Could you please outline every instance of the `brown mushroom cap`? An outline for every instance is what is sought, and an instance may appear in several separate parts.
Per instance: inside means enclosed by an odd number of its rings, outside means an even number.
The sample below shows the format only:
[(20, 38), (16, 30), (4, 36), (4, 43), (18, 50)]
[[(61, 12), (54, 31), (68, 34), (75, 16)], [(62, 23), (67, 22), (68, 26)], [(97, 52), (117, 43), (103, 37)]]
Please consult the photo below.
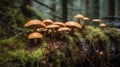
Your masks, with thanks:
[(91, 20), (87, 17), (83, 18), (84, 22), (85, 21)]
[(58, 25), (49, 25), (45, 27), (48, 29), (55, 29), (61, 27)]
[(57, 30), (60, 31), (71, 31), (71, 29), (67, 27), (61, 27)]
[(46, 25), (43, 23), (41, 23), (43, 22), (37, 19), (33, 19), (29, 21), (23, 26), (26, 27), (30, 27), (30, 28), (34, 27), (38, 27), (39, 28), (40, 27), (45, 28)]
[(28, 35), (28, 39), (32, 39), (41, 38), (44, 36), (38, 32), (33, 32), (34, 33), (31, 33)]
[(107, 25), (103, 23), (100, 24), (101, 27), (105, 27)]
[(50, 25), (53, 24), (53, 21), (49, 19), (47, 19), (42, 22), (46, 24), (46, 25)]
[(65, 24), (61, 22), (56, 22), (52, 24), (57, 25), (59, 25), (61, 27), (65, 27)]
[(68, 27), (74, 27), (80, 29), (83, 27), (78, 23), (73, 21), (68, 21), (70, 22), (66, 22), (65, 25)]
[(100, 22), (102, 20), (98, 19), (94, 19), (91, 21), (96, 22)]
[(79, 19), (83, 19), (85, 17), (83, 15), (79, 14), (78, 14), (74, 16), (74, 18)]

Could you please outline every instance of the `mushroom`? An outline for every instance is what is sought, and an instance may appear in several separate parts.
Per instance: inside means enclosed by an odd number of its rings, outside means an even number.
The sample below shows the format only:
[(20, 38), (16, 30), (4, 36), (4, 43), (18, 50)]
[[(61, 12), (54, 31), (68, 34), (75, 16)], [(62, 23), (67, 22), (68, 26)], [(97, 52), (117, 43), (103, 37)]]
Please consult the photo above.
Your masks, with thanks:
[(24, 25), (24, 27), (33, 28), (33, 32), (34, 30), (36, 33), (38, 27), (39, 28), (45, 28), (46, 25), (41, 21), (37, 19), (33, 19), (29, 21)]
[(34, 44), (37, 44), (37, 39), (39, 38), (43, 38), (43, 35), (38, 32), (34, 32), (32, 33), (31, 33), (28, 35), (28, 39), (34, 39)]
[(66, 27), (70, 27), (73, 32), (75, 29), (81, 29), (83, 27), (78, 23), (73, 21), (69, 21), (65, 23)]
[(66, 27), (72, 28), (71, 29), (71, 35), (76, 29), (77, 31), (82, 28), (82, 26), (78, 23), (73, 21), (69, 21), (65, 23)]
[(58, 32), (61, 32), (61, 37), (59, 38), (62, 38), (66, 35), (64, 34), (68, 34), (66, 33), (72, 30), (68, 27), (60, 27), (58, 30)]
[(102, 23), (99, 25), (102, 29), (106, 27), (107, 25), (103, 23)]
[(89, 19), (90, 18), (87, 17), (83, 18), (84, 22), (84, 23), (82, 27), (84, 29), (86, 29), (87, 21), (88, 23)]
[(55, 36), (56, 29), (57, 29), (61, 26), (57, 25), (49, 25), (45, 27), (49, 30), (51, 30), (52, 33), (51, 34), (52, 38), (54, 34)]
[(73, 17), (78, 20), (77, 21), (80, 25), (80, 19), (83, 19), (85, 17), (83, 15), (79, 14), (78, 14)]
[(44, 24), (49, 25), (53, 24), (53, 21), (51, 19), (47, 19), (43, 21)]
[(103, 51), (99, 51), (99, 54), (101, 57), (104, 56), (104, 52)]
[(65, 24), (61, 22), (55, 22), (52, 24), (57, 25), (59, 25), (61, 27), (65, 27)]
[(71, 29), (67, 27), (60, 27), (58, 30), (59, 32), (64, 31), (71, 31)]
[(101, 21), (100, 19), (94, 19), (92, 20), (94, 24), (95, 29), (97, 26), (97, 24), (98, 26)]

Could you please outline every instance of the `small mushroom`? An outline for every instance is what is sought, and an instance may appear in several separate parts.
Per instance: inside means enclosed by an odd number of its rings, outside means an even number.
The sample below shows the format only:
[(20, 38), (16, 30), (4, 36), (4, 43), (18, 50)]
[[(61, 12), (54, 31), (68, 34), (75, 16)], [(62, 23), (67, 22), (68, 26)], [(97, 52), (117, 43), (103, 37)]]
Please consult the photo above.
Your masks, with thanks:
[(99, 51), (99, 55), (102, 57), (104, 57), (104, 52), (103, 51)]
[(36, 32), (37, 30), (37, 28), (45, 28), (46, 25), (41, 21), (37, 19), (33, 19), (29, 21), (24, 25), (24, 27), (33, 28), (33, 31)]
[(74, 29), (81, 29), (83, 27), (78, 23), (73, 21), (69, 21), (65, 23), (66, 27), (70, 27), (73, 32), (76, 30)]
[(94, 19), (92, 20), (94, 24), (95, 29), (97, 26), (98, 26), (101, 21), (100, 19)]
[(84, 18), (84, 16), (80, 14), (78, 14), (73, 17), (78, 20), (77, 21), (80, 25), (80, 20)]
[(37, 44), (37, 39), (39, 38), (43, 38), (43, 35), (38, 32), (34, 32), (32, 33), (31, 33), (28, 35), (28, 39), (34, 39), (34, 44)]
[(89, 19), (90, 18), (87, 17), (83, 18), (84, 22), (84, 23), (82, 27), (84, 29), (86, 29), (87, 21), (88, 23)]
[(102, 29), (106, 27), (107, 25), (103, 23), (102, 23), (99, 25)]
[(58, 30), (59, 32), (64, 31), (71, 31), (71, 29), (67, 27), (60, 27)]
[(53, 21), (51, 19), (47, 19), (43, 21), (44, 24), (49, 25), (53, 24)]
[(71, 28), (70, 35), (74, 35), (73, 34), (76, 30), (77, 32), (81, 30), (82, 28), (82, 27), (79, 23), (72, 21), (67, 22), (65, 23), (66, 27), (67, 27)]
[(65, 24), (61, 22), (55, 22), (52, 24), (57, 25), (59, 25), (61, 27), (65, 27)]
[(54, 34), (55, 36), (56, 30), (61, 26), (57, 25), (49, 25), (45, 27), (49, 30), (51, 30), (52, 33), (51, 34), (52, 38)]
[(65, 35), (66, 34), (70, 31), (71, 31), (71, 29), (67, 27), (60, 27), (58, 30), (58, 32), (61, 32), (61, 37), (59, 38), (63, 38)]

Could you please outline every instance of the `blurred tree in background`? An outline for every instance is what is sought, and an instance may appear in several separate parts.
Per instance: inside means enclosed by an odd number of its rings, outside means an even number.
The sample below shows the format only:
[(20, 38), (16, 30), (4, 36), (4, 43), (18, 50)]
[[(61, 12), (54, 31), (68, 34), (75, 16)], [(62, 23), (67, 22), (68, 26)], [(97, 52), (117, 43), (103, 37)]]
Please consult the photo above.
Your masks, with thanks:
[[(91, 19), (96, 18), (101, 18), (109, 16), (119, 16), (120, 14), (119, 10), (120, 10), (119, 8), (120, 6), (119, 4), (120, 2), (119, 0), (67, 0), (68, 4), (67, 2), (68, 11), (67, 9), (68, 14), (67, 15), (68, 19), (66, 20), (72, 20), (73, 16), (78, 13), (80, 13), (91, 18)], [(39, 10), (40, 11), (42, 11), (45, 17), (45, 18), (49, 18), (52, 17), (53, 15), (58, 17), (55, 18), (57, 19), (56, 20), (62, 21), (61, 20), (60, 18), (62, 17), (62, 4), (61, 6), (62, 0), (33, 0), (33, 6)], [(55, 8), (53, 9), (55, 10), (51, 12), (52, 9), (44, 8), (46, 7), (42, 6), (35, 1), (38, 1), (45, 4), (46, 5), (52, 8)], [(66, 0), (62, 1), (65, 2), (66, 2)], [(54, 7), (53, 6), (54, 3)], [(52, 16), (50, 15), (52, 14)]]

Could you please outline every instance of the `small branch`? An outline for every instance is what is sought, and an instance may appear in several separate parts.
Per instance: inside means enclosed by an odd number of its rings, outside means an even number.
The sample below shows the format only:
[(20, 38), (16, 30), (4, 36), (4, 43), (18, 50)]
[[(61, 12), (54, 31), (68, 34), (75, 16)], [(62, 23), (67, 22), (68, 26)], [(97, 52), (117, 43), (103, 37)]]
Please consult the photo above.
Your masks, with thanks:
[(54, 11), (56, 9), (49, 7), (49, 6), (45, 4), (40, 2), (41, 1), (36, 0), (32, 0), (39, 4), (47, 8), (49, 8), (49, 9)]
[(114, 59), (115, 58), (120, 56), (120, 54), (113, 56), (110, 60)]
[(49, 14), (55, 17), (56, 18), (57, 18), (61, 20), (62, 20), (62, 18), (58, 16), (54, 15), (56, 14), (48, 13)]

